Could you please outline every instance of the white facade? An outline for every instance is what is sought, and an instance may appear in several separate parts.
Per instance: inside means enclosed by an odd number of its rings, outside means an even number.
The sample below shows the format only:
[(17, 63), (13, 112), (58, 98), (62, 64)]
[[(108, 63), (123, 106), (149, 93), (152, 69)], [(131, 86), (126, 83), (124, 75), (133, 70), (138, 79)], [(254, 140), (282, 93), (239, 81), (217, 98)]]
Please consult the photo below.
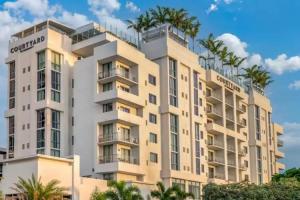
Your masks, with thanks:
[[(80, 157), (77, 176), (94, 178), (90, 181), (93, 188), (102, 179), (124, 180), (142, 187), (144, 196), (161, 180), (167, 185), (179, 184), (182, 188), (199, 196), (201, 187), (208, 182), (223, 183), (239, 182), (245, 180), (257, 183), (268, 182), (273, 174), (285, 166), (277, 161), (283, 156), (277, 147), (283, 146), (278, 138), (283, 132), (282, 128), (271, 121), (271, 104), (267, 97), (253, 89), (248, 90), (215, 70), (202, 68), (197, 55), (187, 48), (187, 42), (166, 26), (143, 33), (143, 41), (140, 49), (130, 42), (92, 23), (74, 30), (53, 21), (47, 21), (13, 35), (19, 39), (10, 43), (8, 57), (6, 61), (9, 67), (9, 109), (5, 114), (9, 134), (7, 157), (4, 168), (4, 177), (1, 188), (5, 194), (11, 194), (7, 186), (12, 184), (17, 178), (5, 180), (15, 170), (35, 162), (30, 160), (39, 160), (39, 154), (45, 154), (42, 159), (55, 160), (52, 156), (64, 158), (74, 154)], [(257, 128), (257, 106), (260, 111), (260, 129)], [(44, 177), (42, 172), (37, 169), (33, 171)], [(37, 166), (43, 166), (45, 162), (40, 162)], [(62, 179), (54, 174), (52, 178)], [(75, 188), (69, 182), (68, 187)]]

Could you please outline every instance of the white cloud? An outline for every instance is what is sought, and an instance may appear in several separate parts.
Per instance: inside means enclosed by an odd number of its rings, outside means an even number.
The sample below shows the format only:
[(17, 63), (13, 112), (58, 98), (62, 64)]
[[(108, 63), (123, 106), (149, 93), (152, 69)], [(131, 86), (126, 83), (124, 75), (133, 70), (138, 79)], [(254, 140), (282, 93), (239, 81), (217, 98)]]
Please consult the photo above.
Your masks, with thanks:
[(92, 12), (98, 19), (101, 24), (109, 25), (109, 27), (112, 26), (112, 28), (124, 31), (127, 31), (127, 26), (124, 21), (123, 21), (115, 16), (114, 13), (115, 12), (119, 10), (121, 5), (119, 1), (117, 0), (88, 0), (88, 3)]
[(67, 11), (63, 11), (61, 15), (61, 16), (58, 17), (57, 20), (70, 26), (75, 28), (89, 23), (90, 21), (87, 17), (87, 16), (77, 13), (71, 13)]
[(227, 46), (229, 50), (233, 52), (238, 56), (242, 57), (246, 57), (250, 54), (246, 51), (247, 45), (247, 43), (246, 42), (242, 42), (238, 37), (232, 34), (228, 33), (224, 33), (216, 38), (218, 40), (222, 40), (226, 46)]
[(284, 142), (285, 142), (284, 145), (285, 148), (299, 147), (300, 135), (300, 123), (292, 122), (294, 123), (286, 122), (284, 123), (283, 124), (284, 129), (284, 133), (281, 137)]
[(294, 83), (289, 84), (289, 89), (300, 90), (300, 80), (297, 80), (293, 82)]
[(140, 12), (140, 8), (135, 4), (131, 1), (127, 1), (125, 7), (128, 9), (132, 12)]
[(275, 73), (279, 75), (283, 74), (285, 72), (289, 72), (296, 71), (300, 70), (300, 56), (295, 56), (288, 58), (289, 57), (285, 54), (281, 54), (275, 59), (273, 59), (269, 58), (265, 60), (266, 65), (268, 69)]
[(218, 9), (218, 5), (216, 4), (211, 4), (209, 8), (208, 7), (207, 12), (208, 14), (217, 10)]
[(8, 1), (4, 3), (4, 8), (10, 10), (11, 10), (17, 14), (19, 14), (25, 11), (29, 13), (33, 16), (36, 17), (48, 17), (53, 15), (61, 10), (61, 7), (58, 5), (49, 5), (48, 0), (19, 0), (12, 2), (13, 1)]
[(213, 3), (211, 3), (209, 8), (206, 10), (207, 14), (211, 14), (209, 13), (214, 12), (218, 10), (220, 4), (223, 4), (221, 3), (228, 5), (234, 2), (234, 0), (214, 0)]

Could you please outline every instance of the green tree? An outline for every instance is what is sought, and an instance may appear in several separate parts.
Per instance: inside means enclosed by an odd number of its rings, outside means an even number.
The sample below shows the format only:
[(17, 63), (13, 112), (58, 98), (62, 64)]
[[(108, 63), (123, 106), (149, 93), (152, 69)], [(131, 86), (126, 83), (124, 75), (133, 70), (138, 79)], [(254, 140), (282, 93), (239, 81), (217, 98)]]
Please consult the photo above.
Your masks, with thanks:
[(105, 195), (107, 199), (112, 200), (143, 200), (143, 196), (142, 198), (139, 188), (135, 186), (129, 186), (123, 181), (118, 182), (116, 181), (110, 181), (109, 180), (108, 185), (110, 188), (109, 190), (105, 192)]
[(57, 180), (52, 180), (48, 183), (46, 185), (42, 185), (41, 178), (37, 179), (33, 174), (31, 178), (31, 179), (26, 180), (20, 177), (18, 177), (19, 180), (17, 184), (16, 182), (14, 186), (12, 189), (18, 193), (24, 198), (28, 200), (45, 200), (62, 199), (63, 195), (67, 188), (59, 187), (60, 182)]
[(300, 181), (300, 168), (292, 168), (285, 171), (285, 172), (280, 174), (276, 174), (272, 177), (272, 181), (275, 182), (280, 182), (280, 181), (285, 179), (288, 178), (295, 178), (299, 183)]
[(194, 195), (192, 193), (188, 193), (182, 190), (178, 185), (174, 185), (172, 188), (175, 193), (176, 197), (176, 200), (183, 200), (190, 199), (194, 199)]
[(181, 9), (177, 10), (173, 8), (174, 9), (169, 9), (168, 14), (169, 17), (168, 20), (169, 23), (176, 28), (177, 28), (177, 33), (178, 35), (178, 31), (182, 26), (182, 25), (186, 19), (188, 15), (186, 10), (185, 9)]
[(227, 63), (227, 59), (229, 52), (228, 53), (228, 49), (225, 45), (225, 47), (223, 47), (223, 49), (218, 52), (218, 55), (221, 62), (222, 69), (224, 69), (225, 63)]
[(186, 30), (187, 34), (191, 37), (192, 41), (192, 48), (194, 52), (195, 46), (195, 39), (197, 36), (200, 30), (200, 27), (201, 25), (199, 21), (197, 21), (197, 22), (193, 24)]
[(155, 185), (157, 185), (157, 190), (152, 190), (150, 194), (151, 194), (151, 197), (159, 200), (176, 200), (176, 191), (175, 193), (174, 188), (170, 187), (171, 188), (166, 188), (162, 182), (159, 182)]
[(206, 49), (207, 53), (207, 55), (205, 56), (200, 56), (201, 59), (202, 57), (205, 61), (205, 67), (210, 69), (211, 68), (210, 64), (210, 60), (214, 58), (210, 56), (212, 55), (211, 54), (210, 50), (212, 45), (213, 45), (215, 39), (214, 38), (214, 37), (212, 33), (210, 33), (206, 39), (201, 39), (197, 41), (199, 41), (199, 45), (205, 48), (203, 49)]
[(157, 5), (156, 9), (150, 9), (150, 11), (152, 15), (154, 21), (156, 25), (160, 25), (165, 24), (168, 20), (169, 8), (158, 6)]
[(106, 196), (104, 192), (100, 192), (97, 187), (91, 195), (91, 198), (89, 199), (94, 200), (106, 200)]
[(126, 21), (128, 24), (127, 28), (130, 29), (131, 29), (131, 28), (137, 32), (138, 40), (138, 49), (140, 46), (140, 34), (142, 33), (144, 26), (144, 15), (140, 15), (135, 21), (130, 20), (126, 20)]
[(236, 66), (239, 60), (239, 58), (232, 52), (231, 51), (228, 55), (227, 62), (224, 64), (229, 66), (231, 70), (231, 74), (233, 75), (233, 71), (235, 64)]

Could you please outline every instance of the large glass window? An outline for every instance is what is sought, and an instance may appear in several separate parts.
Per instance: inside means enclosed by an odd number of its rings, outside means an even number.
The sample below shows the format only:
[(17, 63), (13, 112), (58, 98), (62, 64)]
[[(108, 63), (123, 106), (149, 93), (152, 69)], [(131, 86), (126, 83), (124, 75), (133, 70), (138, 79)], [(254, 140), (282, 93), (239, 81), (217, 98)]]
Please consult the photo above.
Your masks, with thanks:
[(9, 78), (9, 109), (15, 108), (15, 63), (14, 61), (9, 64), (9, 75), (10, 73)]
[(8, 157), (11, 158), (15, 157), (14, 156), (14, 147), (15, 139), (14, 141), (15, 127), (15, 119), (13, 115), (12, 117), (10, 117), (8, 118), (9, 136), (9, 153)]
[(257, 140), (261, 140), (261, 128), (260, 124), (261, 126), (260, 121), (260, 110), (259, 106), (255, 105), (255, 114), (256, 130), (256, 138)]
[(193, 73), (194, 85), (194, 115), (198, 116), (199, 114), (199, 101), (198, 86), (198, 73), (194, 71)]
[(60, 132), (60, 112), (55, 110), (51, 110), (51, 155), (53, 156), (60, 157), (60, 139), (61, 141)]
[(200, 183), (198, 182), (189, 182), (188, 185), (189, 193), (192, 193), (194, 196), (194, 198), (192, 199), (196, 200), (200, 200), (201, 198)]
[(38, 62), (37, 65), (37, 101), (40, 101), (45, 99), (45, 88), (46, 84), (45, 79), (45, 51), (40, 51), (42, 52), (38, 52), (37, 57)]
[(58, 53), (52, 51), (51, 54), (51, 100), (55, 101), (56, 102), (60, 102), (61, 100), (61, 55)]
[(37, 111), (37, 144), (36, 149), (37, 147), (37, 153), (40, 154), (45, 154), (45, 118), (45, 110), (43, 109)]
[(200, 166), (201, 162), (200, 164), (201, 151), (200, 142), (201, 136), (200, 129), (200, 125), (199, 123), (195, 123), (195, 149), (196, 157), (195, 155), (196, 159), (196, 174), (198, 174), (198, 176), (201, 172)]
[(178, 132), (179, 134), (178, 116), (174, 115), (175, 114), (170, 114), (170, 122), (171, 140), (171, 169), (175, 170), (179, 170), (180, 169), (179, 160), (179, 137)]
[(170, 101), (170, 105), (178, 107), (178, 98), (177, 81), (177, 61), (173, 59), (170, 58), (169, 61), (169, 91)]

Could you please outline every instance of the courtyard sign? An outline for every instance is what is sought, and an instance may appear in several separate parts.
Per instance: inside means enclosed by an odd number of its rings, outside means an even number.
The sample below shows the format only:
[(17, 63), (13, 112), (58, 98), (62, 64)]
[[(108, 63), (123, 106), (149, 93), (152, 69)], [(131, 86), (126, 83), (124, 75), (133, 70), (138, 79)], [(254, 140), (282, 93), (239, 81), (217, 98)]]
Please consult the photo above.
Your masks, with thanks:
[(44, 41), (45, 41), (45, 36), (39, 36), (41, 37), (37, 37), (37, 38), (24, 43), (12, 48), (11, 48), (10, 52), (12, 53), (23, 52), (30, 49), (34, 47), (34, 45), (38, 44)]
[(237, 86), (230, 81), (226, 80), (226, 79), (220, 76), (217, 76), (217, 80), (223, 83), (225, 87), (226, 87), (231, 90), (235, 90), (239, 92), (240, 92), (240, 87)]

